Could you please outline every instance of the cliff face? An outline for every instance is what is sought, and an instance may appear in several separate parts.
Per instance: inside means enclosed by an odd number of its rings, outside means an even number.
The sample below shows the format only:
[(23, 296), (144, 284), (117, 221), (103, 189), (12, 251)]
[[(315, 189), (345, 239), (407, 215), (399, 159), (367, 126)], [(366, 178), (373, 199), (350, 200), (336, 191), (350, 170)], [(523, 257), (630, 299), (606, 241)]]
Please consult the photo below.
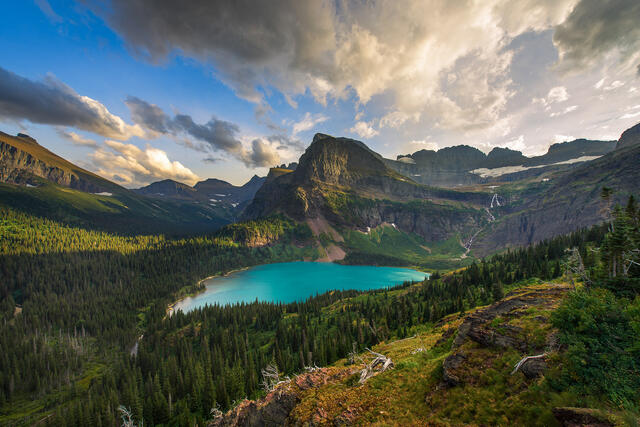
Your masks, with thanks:
[(282, 213), (299, 221), (317, 218), (326, 218), (331, 224), (343, 227), (360, 229), (373, 228), (384, 223), (394, 224), (402, 231), (418, 234), (428, 241), (444, 240), (459, 232), (465, 234), (480, 226), (488, 218), (483, 207), (490, 205), (491, 195), (484, 193), (461, 192), (427, 187), (418, 184), (387, 167), (383, 159), (360, 142), (345, 138), (335, 138), (319, 133), (301, 158), (298, 167), (293, 171), (286, 173), (271, 172), (269, 177), (245, 211), (245, 218), (251, 219), (276, 213)]
[(32, 150), (46, 150), (31, 139), (9, 137), (3, 133), (0, 137), (0, 182), (24, 184), (29, 182), (31, 176), (36, 176), (64, 186), (88, 192), (99, 192), (111, 190), (114, 185), (102, 185), (95, 180), (89, 179), (62, 165), (57, 165), (53, 162), (42, 159), (20, 147), (20, 143), (31, 145)]
[[(526, 157), (519, 151), (512, 150), (508, 148), (495, 148), (487, 155), (477, 149), (465, 145), (444, 148), (438, 151), (428, 150), (421, 150), (411, 154), (399, 156), (397, 160), (384, 159), (385, 164), (390, 168), (409, 177), (415, 181), (427, 185), (453, 188), (460, 186), (509, 180), (521, 179), (517, 176), (511, 176), (505, 171), (503, 175), (484, 177), (472, 171), (479, 169), (492, 169), (513, 166), (534, 167), (545, 166), (549, 168), (567, 170), (574, 168), (574, 164), (553, 165), (559, 162), (564, 162), (586, 156), (602, 156), (614, 150), (616, 145), (616, 141), (600, 141), (579, 139), (573, 141), (554, 144), (549, 147), (548, 152), (543, 155), (532, 157)], [(527, 170), (527, 176), (539, 176), (550, 169), (536, 168)]]
[(624, 203), (630, 194), (638, 195), (640, 178), (640, 144), (623, 150), (618, 149), (600, 158), (577, 167), (546, 182), (539, 183), (529, 189), (528, 193), (521, 195), (518, 206), (497, 208), (500, 218), (482, 231), (474, 243), (474, 251), (479, 255), (486, 255), (509, 246), (525, 246), (555, 236), (600, 223), (605, 219), (603, 215), (603, 204), (600, 198), (600, 190), (605, 186), (614, 189), (614, 203)]
[(640, 145), (640, 123), (625, 131), (621, 136), (618, 142), (616, 147), (617, 149), (630, 147), (636, 145)]

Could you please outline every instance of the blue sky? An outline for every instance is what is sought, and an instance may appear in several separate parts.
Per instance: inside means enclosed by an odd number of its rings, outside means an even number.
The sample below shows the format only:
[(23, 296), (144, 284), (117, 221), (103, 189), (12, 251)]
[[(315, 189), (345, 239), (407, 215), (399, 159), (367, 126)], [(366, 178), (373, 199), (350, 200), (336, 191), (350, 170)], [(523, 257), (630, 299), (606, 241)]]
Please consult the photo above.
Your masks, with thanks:
[(493, 2), (491, 6), (435, 1), (375, 1), (365, 8), (358, 2), (306, 2), (274, 1), (264, 11), (250, 2), (155, 2), (38, 0), (0, 3), (0, 49), (6, 85), (0, 84), (0, 129), (8, 133), (27, 132), (52, 151), (126, 186), (134, 187), (167, 177), (190, 183), (213, 176), (240, 185), (254, 174), (265, 175), (270, 165), (295, 161), (317, 131), (359, 139), (386, 156), (462, 144), (474, 145), (486, 152), (495, 147), (510, 147), (531, 155), (544, 152), (551, 143), (580, 137), (612, 139), (640, 120), (640, 29), (627, 17), (640, 15), (640, 7), (633, 1), (596, 2), (585, 0)]

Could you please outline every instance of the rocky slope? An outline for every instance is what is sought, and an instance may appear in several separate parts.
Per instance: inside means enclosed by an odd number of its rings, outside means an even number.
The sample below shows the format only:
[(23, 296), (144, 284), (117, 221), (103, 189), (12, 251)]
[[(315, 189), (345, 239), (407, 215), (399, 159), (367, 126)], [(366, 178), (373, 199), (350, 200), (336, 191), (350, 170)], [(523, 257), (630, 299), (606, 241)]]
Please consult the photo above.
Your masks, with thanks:
[(640, 123), (631, 128), (626, 130), (621, 136), (617, 144), (617, 148), (627, 148), (636, 145), (640, 144)]
[[(285, 379), (262, 399), (255, 401), (246, 400), (225, 414), (217, 414), (210, 426), (316, 425), (559, 425), (617, 425), (619, 420), (612, 414), (592, 409), (566, 407), (573, 402), (571, 398), (543, 385), (545, 375), (557, 368), (559, 348), (555, 342), (555, 332), (550, 323), (550, 316), (570, 289), (567, 284), (541, 283), (522, 287), (491, 306), (475, 310), (463, 318), (453, 315), (409, 338), (378, 344), (372, 350), (391, 359), (394, 367), (381, 371), (361, 384), (361, 371), (371, 358), (368, 352), (354, 356), (354, 364), (345, 359), (329, 367), (312, 368), (289, 380)], [(544, 356), (527, 360), (514, 372), (515, 364), (525, 357), (540, 354)]]
[[(640, 191), (640, 145), (627, 145), (623, 143), (614, 151), (600, 158), (561, 173), (557, 173), (547, 181), (530, 184), (520, 192), (512, 194), (508, 205), (497, 208), (496, 213), (497, 220), (489, 224), (475, 239), (473, 247), (476, 254), (485, 255), (510, 246), (524, 246), (544, 239), (598, 223), (604, 220), (604, 205), (600, 197), (601, 187), (608, 187), (614, 190), (613, 203), (624, 203), (630, 194), (638, 195)], [(496, 192), (502, 192), (499, 187)]]
[(108, 192), (121, 192), (126, 190), (116, 184), (102, 178), (73, 164), (51, 152), (37, 143), (35, 139), (23, 134), (13, 137), (0, 131), (0, 182), (24, 184), (31, 183), (31, 177), (36, 176), (66, 187), (93, 193)]
[[(573, 163), (568, 163), (580, 158), (585, 159), (604, 155), (612, 151), (616, 146), (616, 141), (595, 141), (582, 139), (554, 144), (550, 146), (546, 154), (533, 157), (526, 157), (521, 152), (505, 148), (495, 148), (487, 155), (475, 148), (463, 145), (445, 148), (437, 151), (431, 150), (421, 150), (412, 154), (402, 155), (395, 160), (384, 159), (387, 166), (423, 184), (436, 186), (449, 187), (518, 179), (508, 167), (519, 167), (524, 170), (530, 168), (527, 175), (541, 175), (548, 171), (540, 166), (554, 167), (554, 169), (568, 170), (573, 167)], [(480, 171), (487, 169), (500, 169), (494, 173), (485, 177)]]
[(274, 169), (245, 212), (245, 218), (257, 218), (280, 212), (299, 221), (326, 219), (332, 226), (362, 229), (372, 228), (385, 223), (392, 223), (405, 232), (418, 234), (428, 241), (444, 240), (459, 232), (467, 233), (484, 223), (487, 217), (483, 207), (490, 202), (491, 195), (483, 192), (462, 192), (423, 186), (387, 167), (382, 157), (369, 149), (361, 142), (345, 138), (337, 138), (317, 133), (312, 143), (301, 157), (297, 167), (294, 171)]
[[(34, 139), (22, 133), (15, 137), (0, 132), (0, 205), (37, 215), (68, 223), (120, 232), (151, 233), (159, 232), (177, 234), (214, 230), (230, 222), (233, 218), (234, 212), (224, 208), (201, 203), (190, 203), (186, 197), (160, 200), (138, 194), (77, 166), (43, 147)], [(166, 181), (153, 191), (171, 191), (175, 194), (185, 194), (190, 187), (171, 181)]]

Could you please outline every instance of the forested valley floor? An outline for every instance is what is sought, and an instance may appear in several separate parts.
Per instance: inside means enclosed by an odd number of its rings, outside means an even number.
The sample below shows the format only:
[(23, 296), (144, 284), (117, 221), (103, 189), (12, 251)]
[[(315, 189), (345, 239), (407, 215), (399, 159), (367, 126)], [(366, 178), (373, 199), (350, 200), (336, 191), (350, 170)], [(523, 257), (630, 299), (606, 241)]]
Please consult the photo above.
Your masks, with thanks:
[[(527, 248), (509, 250), (448, 273), (435, 273), (424, 282), (406, 284), (389, 290), (329, 292), (294, 304), (257, 303), (207, 307), (167, 317), (167, 305), (183, 294), (196, 291), (200, 278), (250, 265), (318, 257), (315, 248), (298, 244), (309, 237), (310, 229), (279, 216), (233, 225), (206, 236), (171, 240), (161, 236), (129, 236), (89, 230), (1, 208), (0, 282), (0, 424), (121, 425), (119, 406), (129, 411), (135, 423), (205, 425), (243, 400), (264, 397), (262, 370), (274, 364), (282, 375), (293, 376), (311, 366), (328, 366), (366, 348), (430, 332), (446, 316), (458, 313), (459, 318), (474, 308), (501, 300), (506, 293), (538, 281), (563, 280), (576, 286), (553, 315), (562, 348), (556, 368), (545, 377), (544, 393), (562, 393), (564, 403), (598, 406), (608, 410), (625, 412), (630, 420), (638, 413), (640, 382), (640, 270), (638, 266), (639, 216), (632, 198), (626, 207), (615, 208), (606, 224), (548, 240)], [(442, 355), (452, 353), (451, 342), (432, 347)], [(259, 247), (252, 243), (260, 239), (275, 243)]]

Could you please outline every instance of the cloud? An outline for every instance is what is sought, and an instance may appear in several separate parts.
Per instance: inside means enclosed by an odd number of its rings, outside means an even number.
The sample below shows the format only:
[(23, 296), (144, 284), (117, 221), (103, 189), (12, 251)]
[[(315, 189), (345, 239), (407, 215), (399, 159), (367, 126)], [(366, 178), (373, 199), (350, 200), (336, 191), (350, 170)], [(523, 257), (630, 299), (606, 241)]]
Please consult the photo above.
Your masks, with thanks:
[(97, 173), (110, 179), (115, 179), (127, 186), (144, 185), (158, 179), (171, 179), (192, 185), (201, 179), (188, 168), (177, 161), (171, 161), (166, 152), (148, 145), (144, 150), (132, 144), (123, 143), (107, 139), (104, 143), (109, 149), (101, 146), (88, 157), (97, 170)]
[(419, 120), (420, 114), (410, 115), (401, 111), (393, 111), (383, 116), (380, 120), (379, 126), (382, 128), (383, 127), (398, 128), (406, 122), (411, 119), (417, 122)]
[(633, 118), (639, 116), (640, 116), (640, 111), (632, 113), (627, 113), (620, 117), (620, 119), (626, 119)]
[(560, 62), (563, 68), (578, 71), (599, 62), (604, 58), (612, 54), (617, 54), (622, 63), (636, 68), (640, 50), (640, 3), (636, 0), (581, 0), (575, 7), (567, 19), (555, 28), (553, 40), (560, 54)]
[(423, 150), (428, 150), (437, 151), (438, 149), (438, 144), (435, 142), (424, 140), (413, 140), (408, 143), (411, 145), (416, 149), (420, 150), (425, 149)]
[(550, 89), (546, 97), (542, 98), (534, 98), (532, 103), (538, 103), (548, 107), (547, 110), (551, 104), (563, 102), (568, 100), (569, 96), (566, 87), (562, 86), (558, 86)]
[[(236, 124), (213, 117), (207, 122), (203, 124), (196, 123), (191, 116), (184, 114), (177, 114), (172, 117), (168, 115), (159, 107), (136, 97), (130, 96), (125, 101), (131, 112), (132, 119), (139, 125), (158, 135), (168, 135), (179, 138), (185, 135), (198, 141), (198, 145), (188, 140), (183, 140), (185, 145), (195, 149), (200, 149), (203, 142), (210, 150), (225, 153), (243, 162), (248, 166), (259, 167), (275, 165), (279, 160), (276, 152), (270, 149), (265, 141), (252, 141), (250, 151), (243, 144), (238, 135), (240, 130)], [(275, 159), (272, 164), (267, 163)]]
[(72, 131), (67, 131), (62, 129), (58, 129), (57, 132), (60, 136), (71, 141), (74, 145), (92, 147), (99, 147), (96, 141), (92, 139), (86, 138)]
[(63, 22), (63, 18), (58, 15), (52, 8), (48, 1), (49, 0), (35, 0), (35, 3), (38, 7), (47, 17), (52, 23), (57, 24)]
[(203, 162), (208, 163), (216, 163), (222, 161), (223, 159), (211, 156), (209, 156), (207, 157), (202, 159)]
[(554, 144), (559, 143), (570, 141), (572, 141), (576, 139), (574, 136), (569, 135), (555, 134), (553, 137), (553, 142)]
[(371, 138), (379, 134), (379, 132), (373, 128), (371, 123), (369, 123), (362, 121), (358, 121), (353, 127), (349, 129), (349, 131), (356, 134), (360, 137), (366, 139)]
[(263, 139), (254, 139), (252, 142), (252, 150), (250, 156), (251, 164), (261, 167), (268, 167), (276, 165), (280, 160), (279, 154), (272, 148), (268, 141), (266, 141)]
[(239, 96), (259, 104), (264, 103), (264, 94), (277, 89), (292, 106), (296, 104), (296, 96), (309, 94), (324, 106), (329, 99), (349, 99), (353, 96), (357, 104), (368, 104), (383, 96), (394, 115), (380, 122), (381, 127), (401, 126), (410, 117), (422, 118), (443, 129), (471, 130), (489, 127), (503, 115), (508, 102), (514, 94), (513, 83), (507, 75), (514, 55), (508, 43), (524, 32), (548, 30), (562, 23), (575, 5), (576, 0), (498, 0), (490, 2), (410, 1), (379, 0), (370, 2), (321, 0), (308, 2), (294, 0), (213, 2), (206, 0), (192, 0), (187, 8), (179, 2), (112, 0), (108, 10), (101, 7), (102, 2), (95, 0), (92, 7), (126, 42), (130, 49), (153, 63), (166, 61), (175, 55), (187, 56), (213, 65), (216, 76), (232, 88)]
[(68, 126), (88, 131), (110, 138), (126, 140), (134, 136), (145, 137), (145, 132), (140, 126), (127, 124), (123, 119), (110, 113), (108, 109), (101, 103), (89, 97), (80, 95), (71, 88), (49, 74), (41, 81), (33, 81), (6, 70), (0, 67), (0, 118), (20, 120), (27, 120), (33, 123)]
[(564, 110), (557, 112), (552, 113), (551, 112), (550, 117), (555, 117), (567, 114), (576, 110), (578, 107), (577, 105), (567, 106)]
[(325, 121), (328, 120), (328, 117), (322, 114), (318, 114), (312, 115), (311, 113), (307, 112), (302, 120), (293, 124), (292, 129), (292, 135), (295, 136), (299, 133), (305, 131), (312, 129), (316, 125)]

